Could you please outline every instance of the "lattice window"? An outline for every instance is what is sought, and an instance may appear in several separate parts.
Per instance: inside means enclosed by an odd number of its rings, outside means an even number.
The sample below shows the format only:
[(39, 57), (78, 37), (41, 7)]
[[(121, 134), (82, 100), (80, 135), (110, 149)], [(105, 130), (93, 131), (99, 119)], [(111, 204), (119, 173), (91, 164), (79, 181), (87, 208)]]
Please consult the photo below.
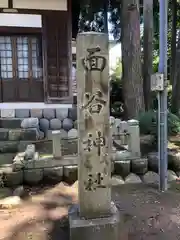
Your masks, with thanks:
[(9, 37), (0, 37), (0, 63), (1, 77), (5, 79), (14, 77), (13, 76), (13, 71), (12, 54), (12, 47), (11, 38)]
[(6, 79), (10, 78), (25, 79), (37, 79), (42, 78), (42, 59), (40, 49), (39, 39), (37, 37), (29, 36), (0, 36), (0, 68), (1, 78)]

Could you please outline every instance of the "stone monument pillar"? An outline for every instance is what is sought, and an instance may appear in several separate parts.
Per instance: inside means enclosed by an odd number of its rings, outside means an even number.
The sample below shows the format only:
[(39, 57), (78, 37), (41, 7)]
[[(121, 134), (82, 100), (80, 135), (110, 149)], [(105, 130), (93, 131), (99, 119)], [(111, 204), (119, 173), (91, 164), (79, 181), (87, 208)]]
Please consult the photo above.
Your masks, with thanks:
[(109, 239), (119, 239), (118, 234), (119, 214), (114, 204), (111, 203), (111, 146), (111, 138), (109, 120), (109, 74), (108, 51), (108, 35), (101, 33), (82, 33), (78, 35), (77, 42), (77, 88), (78, 122), (78, 132), (79, 139), (78, 146), (79, 160), (78, 167), (79, 201), (79, 205), (72, 207), (69, 214), (70, 218), (70, 235), (72, 240), (79, 239), (77, 240), (91, 239), (95, 240), (101, 238), (104, 240)]

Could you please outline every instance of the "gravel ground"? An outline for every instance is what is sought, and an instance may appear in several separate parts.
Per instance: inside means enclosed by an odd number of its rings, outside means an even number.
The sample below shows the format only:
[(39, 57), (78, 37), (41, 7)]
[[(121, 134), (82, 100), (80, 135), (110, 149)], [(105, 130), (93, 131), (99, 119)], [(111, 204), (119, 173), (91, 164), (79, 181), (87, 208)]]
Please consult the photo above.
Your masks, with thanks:
[[(167, 193), (160, 193), (155, 187), (140, 185), (126, 185), (118, 187), (113, 187), (112, 198), (115, 202), (119, 210), (122, 221), (120, 232), (120, 239), (137, 240), (158, 240), (163, 239), (180, 240), (180, 184), (173, 184)], [(60, 184), (55, 186), (43, 188), (44, 187), (25, 189), (30, 193), (32, 202), (28, 199), (24, 200), (21, 206), (13, 209), (12, 208), (0, 210), (0, 239), (7, 240), (69, 240), (69, 235), (67, 213), (69, 205), (77, 201), (77, 185), (70, 187)]]

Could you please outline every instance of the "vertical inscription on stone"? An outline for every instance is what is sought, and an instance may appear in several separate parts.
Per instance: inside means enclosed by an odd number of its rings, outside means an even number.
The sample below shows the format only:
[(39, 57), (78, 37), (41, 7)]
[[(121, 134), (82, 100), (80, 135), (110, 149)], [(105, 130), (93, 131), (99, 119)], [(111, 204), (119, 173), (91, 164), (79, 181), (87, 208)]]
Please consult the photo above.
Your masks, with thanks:
[(98, 33), (82, 33), (78, 35), (77, 42), (77, 78), (78, 80), (77, 85), (78, 117), (79, 145), (78, 143), (79, 155), (79, 190), (80, 212), (80, 216), (87, 218), (93, 218), (110, 215), (111, 199), (111, 191), (110, 187), (111, 169), (110, 147), (111, 143), (110, 139), (109, 118), (109, 84), (108, 71), (109, 73), (108, 64), (108, 38), (106, 34)]

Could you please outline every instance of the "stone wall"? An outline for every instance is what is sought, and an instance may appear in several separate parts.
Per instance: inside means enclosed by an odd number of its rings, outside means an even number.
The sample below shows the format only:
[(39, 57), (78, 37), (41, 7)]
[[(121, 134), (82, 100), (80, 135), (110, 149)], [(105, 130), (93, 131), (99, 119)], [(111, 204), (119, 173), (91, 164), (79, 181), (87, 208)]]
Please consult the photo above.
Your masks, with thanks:
[[(51, 139), (51, 134), (52, 130), (61, 130), (62, 132), (62, 136), (66, 138), (67, 137), (77, 137), (77, 129), (76, 131), (77, 125), (76, 121), (77, 119), (77, 110), (75, 106), (71, 108), (37, 109), (2, 109), (1, 112), (1, 128), (11, 128), (13, 129), (18, 128), (17, 121), (14, 121), (14, 119), (19, 119), (21, 122), (20, 127), (24, 129), (32, 128), (36, 128), (40, 131), (39, 137), (40, 139), (45, 138)], [(8, 120), (9, 118), (8, 125), (6, 120)], [(10, 124), (10, 120), (11, 118), (11, 122)]]

